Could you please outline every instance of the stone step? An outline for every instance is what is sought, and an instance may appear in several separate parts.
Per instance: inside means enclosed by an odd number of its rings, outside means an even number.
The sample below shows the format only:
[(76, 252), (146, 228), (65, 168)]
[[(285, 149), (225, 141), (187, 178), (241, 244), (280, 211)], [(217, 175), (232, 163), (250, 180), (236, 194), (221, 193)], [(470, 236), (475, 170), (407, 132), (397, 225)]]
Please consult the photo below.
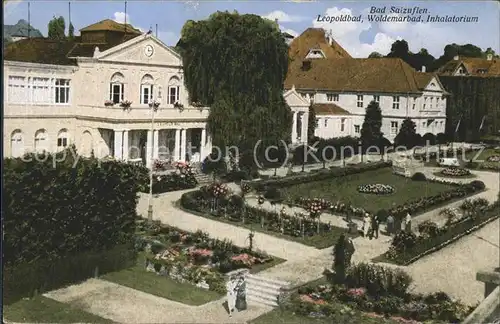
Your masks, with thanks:
[(247, 290), (250, 291), (255, 292), (259, 294), (264, 294), (272, 296), (277, 296), (280, 294), (281, 290), (274, 287), (264, 286), (250, 284), (247, 286)]
[(289, 282), (276, 279), (269, 278), (261, 276), (250, 274), (248, 274), (246, 279), (251, 281), (255, 281), (260, 283), (263, 282), (267, 283), (271, 285), (276, 286), (280, 288), (289, 286), (290, 284)]
[(273, 301), (266, 298), (264, 298), (254, 295), (247, 295), (247, 299), (249, 302), (250, 303), (257, 304), (261, 304), (273, 307), (278, 307), (277, 299)]

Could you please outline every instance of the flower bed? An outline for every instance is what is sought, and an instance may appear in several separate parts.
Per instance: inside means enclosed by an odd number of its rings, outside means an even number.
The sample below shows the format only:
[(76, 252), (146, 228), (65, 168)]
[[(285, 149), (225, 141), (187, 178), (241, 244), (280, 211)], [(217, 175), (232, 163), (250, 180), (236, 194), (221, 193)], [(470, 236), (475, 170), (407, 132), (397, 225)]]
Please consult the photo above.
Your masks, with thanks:
[(383, 161), (379, 162), (369, 163), (351, 166), (343, 168), (337, 167), (329, 169), (323, 169), (316, 172), (302, 173), (295, 175), (287, 176), (282, 178), (265, 180), (255, 181), (249, 183), (254, 189), (260, 192), (265, 190), (270, 187), (275, 187), (280, 188), (311, 182), (350, 175), (387, 167), (392, 165), (392, 163)]
[(447, 294), (440, 292), (427, 295), (411, 294), (407, 291), (412, 279), (407, 274), (400, 270), (362, 263), (349, 268), (346, 281), (342, 284), (336, 284), (331, 273), (327, 273), (327, 282), (315, 283), (299, 288), (296, 294), (292, 295), (289, 306), (298, 314), (309, 316), (330, 318), (336, 314), (331, 309), (336, 305), (343, 304), (347, 307), (368, 313), (373, 317), (378, 318), (382, 321), (388, 319), (398, 323), (417, 323), (425, 321), (455, 323), (461, 322), (473, 309), (451, 298)]
[(358, 192), (368, 194), (384, 195), (391, 194), (395, 192), (395, 188), (389, 185), (381, 184), (368, 184), (366, 185), (362, 185), (358, 187)]
[(472, 175), (470, 171), (467, 169), (451, 167), (447, 168), (446, 168), (440, 171), (440, 174), (445, 176), (452, 177), (468, 177)]
[[(414, 216), (442, 204), (458, 198), (464, 198), (485, 189), (484, 183), (478, 181), (474, 181), (468, 184), (459, 184), (452, 182), (440, 180), (426, 180), (429, 182), (441, 183), (450, 185), (456, 188), (451, 190), (445, 191), (433, 196), (424, 197), (411, 201), (405, 203), (387, 210), (368, 210), (364, 208), (354, 206), (349, 203), (341, 201), (333, 202), (323, 199), (324, 203), (329, 206), (324, 211), (337, 215), (344, 215), (348, 217), (362, 217), (367, 213), (378, 214), (383, 222), (389, 213), (396, 217), (404, 217), (408, 213)], [(319, 198), (305, 198), (299, 197), (293, 202), (299, 206), (305, 208), (313, 201)]]
[(500, 163), (500, 155), (493, 155), (489, 156), (486, 160), (488, 162), (493, 162)]
[[(153, 194), (157, 194), (167, 192), (179, 190), (191, 189), (196, 187), (197, 183), (192, 167), (188, 164), (183, 162), (178, 162), (171, 164), (156, 160), (153, 165), (157, 174), (153, 174), (153, 189), (152, 187)], [(142, 179), (145, 183), (143, 192), (149, 192), (149, 179), (148, 170), (144, 168)], [(158, 174), (159, 171), (167, 170), (172, 169), (172, 172), (164, 174)]]
[(476, 206), (471, 208), (465, 216), (453, 222), (448, 222), (446, 226), (439, 228), (431, 224), (423, 231), (419, 228), (420, 233), (418, 236), (412, 233), (401, 232), (394, 237), (391, 246), (387, 252), (380, 256), (375, 258), (374, 261), (381, 261), (393, 263), (400, 265), (408, 265), (423, 257), (440, 249), (454, 242), (460, 238), (484, 226), (490, 222), (500, 217), (498, 213), (498, 202), (486, 208), (479, 207), (482, 203), (471, 204)]
[[(201, 216), (235, 224), (240, 226), (249, 227), (255, 230), (277, 235), (299, 241), (304, 244), (311, 245), (320, 248), (331, 246), (340, 234), (347, 230), (332, 226), (330, 223), (326, 223), (319, 221), (319, 215), (314, 204), (309, 205), (310, 215), (303, 214), (289, 215), (283, 212), (273, 212), (261, 208), (251, 207), (246, 205), (242, 196), (232, 194), (224, 184), (213, 183), (214, 184), (200, 188), (200, 190), (188, 192), (183, 194), (180, 201), (181, 207), (187, 211)], [(263, 202), (263, 197), (260, 197), (260, 201)]]
[(252, 269), (259, 266), (272, 265), (281, 260), (260, 252), (234, 246), (230, 241), (210, 238), (207, 233), (200, 231), (194, 233), (186, 232), (170, 226), (163, 225), (158, 222), (148, 223), (144, 220), (139, 220), (137, 224), (138, 230), (136, 242), (136, 250), (146, 252), (145, 270), (157, 273), (159, 275), (167, 276), (177, 281), (191, 283), (201, 288), (213, 290), (225, 294), (225, 273), (239, 269)]

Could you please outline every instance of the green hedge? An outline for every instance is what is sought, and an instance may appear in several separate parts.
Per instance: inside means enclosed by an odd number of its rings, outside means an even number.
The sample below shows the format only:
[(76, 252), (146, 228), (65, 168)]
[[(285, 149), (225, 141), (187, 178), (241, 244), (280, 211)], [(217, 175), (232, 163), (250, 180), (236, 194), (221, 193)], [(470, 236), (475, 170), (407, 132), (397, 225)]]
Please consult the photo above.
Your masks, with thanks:
[[(56, 154), (27, 155), (22, 158), (4, 160), (4, 193), (3, 197), (5, 238), (3, 244), (4, 251), (3, 260), (6, 269), (12, 269), (25, 275), (12, 275), (7, 281), (28, 278), (25, 285), (8, 282), (10, 296), (18, 296), (38, 288), (43, 281), (46, 286), (54, 287), (69, 282), (65, 278), (74, 275), (65, 273), (65, 266), (78, 271), (76, 266), (62, 265), (63, 260), (80, 260), (68, 258), (88, 254), (105, 254), (116, 246), (133, 244), (134, 240), (137, 193), (141, 186), (140, 175), (136, 166), (114, 161), (101, 161), (94, 158), (85, 159), (77, 156), (74, 147)], [(47, 283), (47, 273), (52, 273), (55, 281)], [(51, 264), (58, 264), (53, 271), (47, 268)], [(75, 278), (82, 277), (78, 274), (74, 274)]]
[(355, 165), (343, 168), (339, 167), (335, 167), (330, 169), (324, 169), (317, 172), (313, 172), (289, 176), (282, 178), (265, 180), (255, 181), (248, 184), (254, 188), (254, 189), (261, 192), (266, 190), (270, 187), (276, 187), (281, 188), (305, 183), (350, 175), (392, 166), (392, 162), (378, 161), (380, 162), (366, 163)]
[(3, 272), (3, 291), (4, 302), (8, 304), (12, 303), (26, 296), (33, 296), (36, 292), (41, 293), (79, 282), (92, 277), (96, 274), (102, 274), (123, 269), (135, 265), (136, 253), (132, 245), (121, 245), (113, 248), (107, 251), (81, 253), (52, 260), (42, 259), (28, 263), (18, 264), (12, 267), (6, 266)]

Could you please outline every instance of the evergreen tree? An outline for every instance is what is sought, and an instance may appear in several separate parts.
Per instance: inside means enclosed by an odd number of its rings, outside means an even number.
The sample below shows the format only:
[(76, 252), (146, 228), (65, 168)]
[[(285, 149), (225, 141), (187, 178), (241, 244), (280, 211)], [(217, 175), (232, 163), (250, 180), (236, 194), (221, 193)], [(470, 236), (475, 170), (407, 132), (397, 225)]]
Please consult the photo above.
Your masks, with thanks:
[(318, 125), (317, 119), (316, 118), (316, 114), (312, 104), (309, 106), (308, 123), (308, 141), (309, 143), (313, 142), (315, 135), (315, 131)]
[(370, 146), (374, 146), (379, 147), (380, 143), (382, 143), (383, 133), (381, 132), (382, 120), (382, 116), (380, 107), (378, 103), (372, 100), (367, 107), (364, 121), (362, 125), (361, 134), (360, 138), (363, 146), (364, 150)]
[(48, 37), (55, 40), (62, 40), (66, 37), (65, 34), (65, 21), (63, 17), (62, 16), (56, 17), (54, 16), (52, 20), (49, 21), (48, 26)]
[(409, 149), (410, 149), (418, 145), (419, 143), (418, 135), (416, 133), (416, 124), (409, 118), (403, 119), (403, 121), (399, 132), (395, 138), (394, 143), (394, 147), (400, 146), (404, 146)]
[(246, 161), (251, 164), (254, 159), (249, 158), (257, 142), (262, 141), (259, 146), (263, 149), (269, 145), (275, 145), (282, 140), (289, 141), (292, 121), (291, 111), (283, 97), (283, 85), (288, 66), (288, 47), (276, 23), (251, 14), (240, 15), (237, 13), (217, 12), (204, 21), (187, 21), (183, 27), (177, 47), (183, 59), (185, 82), (191, 101), (211, 107), (207, 123), (208, 130), (212, 137), (213, 145), (223, 148), (235, 145), (241, 150), (240, 162)]
[(68, 29), (68, 38), (73, 39), (74, 37), (74, 27), (71, 22)]

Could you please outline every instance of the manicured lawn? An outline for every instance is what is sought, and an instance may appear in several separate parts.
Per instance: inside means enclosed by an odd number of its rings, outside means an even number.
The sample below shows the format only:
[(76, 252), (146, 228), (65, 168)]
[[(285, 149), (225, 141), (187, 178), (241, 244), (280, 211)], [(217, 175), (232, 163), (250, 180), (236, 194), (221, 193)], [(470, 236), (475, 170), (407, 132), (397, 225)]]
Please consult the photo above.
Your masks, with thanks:
[(359, 234), (348, 234), (347, 229), (333, 226), (331, 231), (322, 233), (312, 236), (298, 237), (282, 234), (274, 231), (266, 230), (266, 227), (262, 228), (259, 224), (244, 224), (240, 222), (236, 222), (220, 217), (215, 217), (211, 215), (187, 209), (183, 208), (179, 202), (175, 205), (183, 210), (192, 214), (213, 220), (245, 228), (253, 231), (270, 235), (279, 238), (300, 243), (308, 246), (312, 246), (319, 249), (323, 249), (334, 245), (342, 233), (353, 238), (359, 236)]
[(113, 321), (99, 317), (99, 316), (81, 310), (69, 304), (62, 303), (40, 295), (28, 300), (21, 300), (10, 305), (4, 305), (3, 311), (4, 321), (14, 322), (39, 323), (113, 323)]
[[(392, 168), (385, 168), (352, 175), (320, 181), (306, 183), (284, 188), (284, 194), (290, 201), (300, 197), (309, 198), (322, 198), (334, 202), (339, 201), (348, 202), (354, 206), (361, 207), (373, 212), (383, 209), (389, 209), (393, 207), (393, 204), (400, 205), (423, 197), (435, 195), (454, 188), (453, 186), (439, 183), (414, 181), (404, 177), (392, 174)], [(389, 185), (395, 187), (395, 193), (387, 195), (362, 194), (357, 191), (357, 186), (368, 184), (377, 184), (377, 183)]]
[(123, 270), (106, 274), (100, 278), (144, 292), (171, 300), (190, 305), (198, 306), (218, 299), (223, 296), (213, 291), (202, 289), (188, 283), (180, 283), (169, 278), (150, 272), (146, 272), (144, 264), (145, 262), (143, 254), (139, 254), (137, 265), (133, 267)]
[(481, 152), (479, 154), (479, 151), (469, 152), (465, 154), (467, 161), (471, 159), (474, 159), (474, 161), (479, 163), (484, 162), (486, 162), (486, 159), (490, 156), (496, 155), (500, 155), (500, 153), (499, 152), (495, 152), (495, 149), (491, 148), (489, 149), (485, 149)]

